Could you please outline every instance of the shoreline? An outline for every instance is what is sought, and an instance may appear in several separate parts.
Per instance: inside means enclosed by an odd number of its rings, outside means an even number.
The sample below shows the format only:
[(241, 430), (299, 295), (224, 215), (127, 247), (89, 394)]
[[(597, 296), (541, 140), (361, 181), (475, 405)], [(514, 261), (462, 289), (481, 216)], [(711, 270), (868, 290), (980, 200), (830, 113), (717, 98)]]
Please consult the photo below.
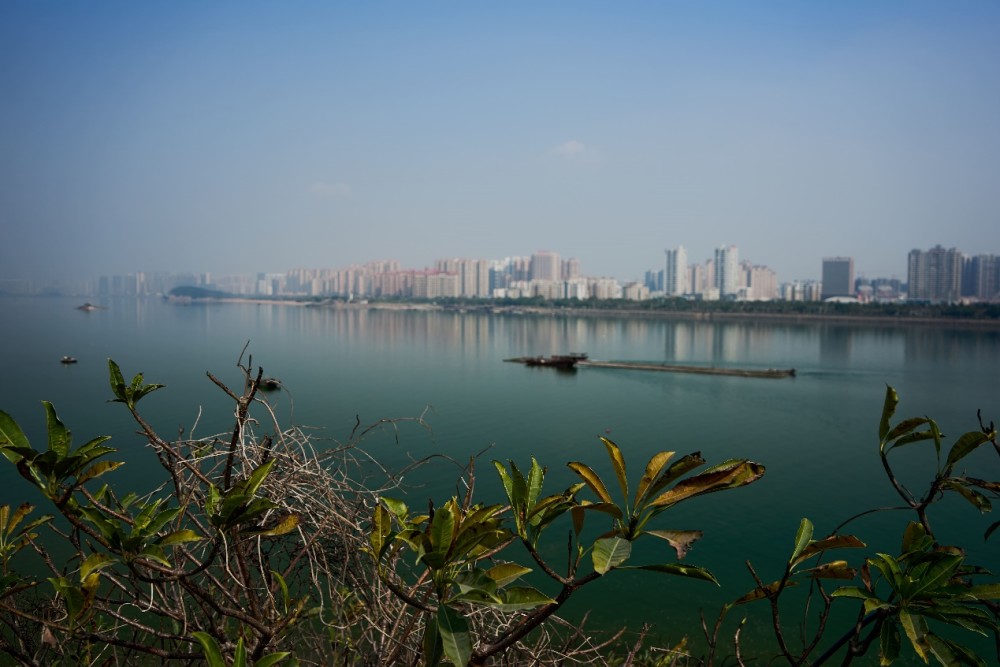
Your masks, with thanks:
[(804, 313), (730, 312), (706, 310), (677, 311), (663, 310), (614, 309), (477, 304), (461, 305), (430, 303), (382, 302), (307, 301), (292, 299), (278, 299), (230, 297), (207, 297), (192, 299), (173, 299), (166, 302), (181, 305), (221, 303), (240, 303), (338, 309), (473, 313), (499, 315), (670, 320), (712, 323), (740, 323), (865, 326), (880, 327), (906, 327), (911, 326), (1000, 331), (1000, 319), (968, 319), (949, 317), (930, 317)]

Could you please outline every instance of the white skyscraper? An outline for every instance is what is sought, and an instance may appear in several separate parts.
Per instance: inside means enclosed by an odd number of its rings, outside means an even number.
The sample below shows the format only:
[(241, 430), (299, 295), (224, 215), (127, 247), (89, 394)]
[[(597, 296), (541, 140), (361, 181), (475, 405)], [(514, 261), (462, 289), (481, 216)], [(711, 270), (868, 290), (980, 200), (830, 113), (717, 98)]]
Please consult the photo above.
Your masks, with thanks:
[(666, 258), (664, 277), (664, 294), (668, 296), (679, 296), (689, 293), (687, 256), (684, 246), (679, 246), (675, 249), (669, 249), (665, 250)]
[(739, 283), (739, 269), (738, 250), (735, 245), (718, 247), (715, 251), (715, 285), (718, 289), (721, 296), (733, 295), (738, 293)]

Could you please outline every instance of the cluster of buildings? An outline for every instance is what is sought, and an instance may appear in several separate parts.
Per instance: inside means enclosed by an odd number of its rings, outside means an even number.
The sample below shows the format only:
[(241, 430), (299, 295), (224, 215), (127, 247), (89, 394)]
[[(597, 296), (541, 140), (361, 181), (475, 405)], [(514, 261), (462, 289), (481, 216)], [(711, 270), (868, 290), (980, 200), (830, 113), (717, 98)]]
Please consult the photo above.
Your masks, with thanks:
[[(718, 300), (803, 301), (835, 300), (868, 302), (905, 300), (938, 303), (1000, 301), (1000, 257), (986, 254), (971, 256), (939, 246), (926, 251), (913, 249), (908, 256), (906, 284), (895, 278), (856, 278), (853, 257), (830, 257), (822, 259), (822, 279), (779, 283), (773, 269), (741, 259), (735, 244), (716, 247), (712, 256), (701, 263), (690, 263), (684, 246), (665, 250), (663, 268), (647, 271), (643, 280), (623, 284), (613, 278), (584, 276), (577, 258), (562, 259), (556, 252), (540, 251), (528, 256), (492, 260), (459, 258), (437, 260), (433, 267), (420, 270), (405, 269), (395, 260), (375, 261), (340, 269), (297, 269), (282, 273), (216, 277), (206, 273), (140, 273), (103, 277), (74, 293), (103, 297), (166, 294), (178, 286), (196, 286), (241, 296), (334, 297), (353, 299), (384, 298), (581, 299), (625, 299), (638, 301), (658, 297), (678, 297), (708, 301)], [(0, 293), (19, 294), (43, 293), (24, 281), (0, 281)]]
[(967, 301), (994, 301), (1000, 299), (1000, 257), (990, 254), (984, 254), (972, 256), (965, 255), (954, 248), (946, 249), (939, 245), (927, 251), (913, 249), (908, 256), (908, 296), (910, 300), (937, 303), (953, 303)]

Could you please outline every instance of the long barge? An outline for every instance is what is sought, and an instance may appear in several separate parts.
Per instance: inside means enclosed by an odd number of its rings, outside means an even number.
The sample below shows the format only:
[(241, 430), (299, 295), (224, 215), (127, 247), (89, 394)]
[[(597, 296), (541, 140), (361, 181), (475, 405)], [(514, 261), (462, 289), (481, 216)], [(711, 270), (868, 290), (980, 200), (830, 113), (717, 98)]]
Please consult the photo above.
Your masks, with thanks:
[(638, 362), (625, 362), (597, 361), (584, 361), (577, 365), (599, 368), (616, 368), (620, 369), (699, 374), (744, 377), (767, 378), (775, 379), (780, 378), (795, 377), (796, 373), (795, 369), (748, 369), (692, 366), (668, 364), (654, 364)]
[(581, 367), (608, 368), (635, 370), (713, 375), (741, 377), (769, 378), (773, 379), (795, 377), (796, 373), (795, 369), (750, 369), (662, 364), (643, 362), (590, 360), (586, 354), (573, 353), (566, 355), (536, 356), (504, 359), (508, 362), (521, 363), (528, 366), (543, 367), (550, 367), (565, 370), (569, 370)]

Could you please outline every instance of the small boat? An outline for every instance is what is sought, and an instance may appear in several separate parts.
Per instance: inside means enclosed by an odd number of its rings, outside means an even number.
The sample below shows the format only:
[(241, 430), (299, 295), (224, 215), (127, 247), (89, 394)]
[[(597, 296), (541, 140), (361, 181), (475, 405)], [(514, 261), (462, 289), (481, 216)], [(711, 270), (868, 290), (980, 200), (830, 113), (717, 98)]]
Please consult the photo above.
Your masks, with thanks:
[(262, 379), (259, 385), (259, 388), (264, 391), (275, 391), (281, 388), (281, 382), (277, 379), (272, 377), (268, 377)]
[(522, 363), (528, 366), (533, 366), (550, 367), (564, 369), (574, 369), (577, 363), (588, 359), (587, 353), (572, 353), (564, 355), (558, 355), (527, 357), (522, 357), (506, 360), (513, 362)]
[(66, 355), (61, 358), (60, 362), (63, 364), (73, 364), (77, 363), (77, 359), (74, 357)]

